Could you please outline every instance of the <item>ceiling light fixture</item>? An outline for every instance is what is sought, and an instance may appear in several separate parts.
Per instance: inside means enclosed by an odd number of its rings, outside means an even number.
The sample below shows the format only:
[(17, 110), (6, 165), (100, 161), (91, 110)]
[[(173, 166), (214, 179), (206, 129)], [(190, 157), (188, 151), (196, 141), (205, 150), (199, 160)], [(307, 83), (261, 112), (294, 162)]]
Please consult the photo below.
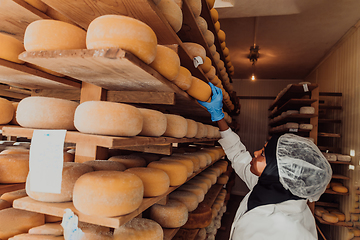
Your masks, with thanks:
[(251, 63), (252, 63), (252, 73), (251, 80), (254, 81), (255, 79), (255, 63), (256, 63), (259, 56), (259, 45), (258, 47), (255, 43), (253, 47), (252, 45), (250, 48), (250, 52), (248, 58), (249, 58)]

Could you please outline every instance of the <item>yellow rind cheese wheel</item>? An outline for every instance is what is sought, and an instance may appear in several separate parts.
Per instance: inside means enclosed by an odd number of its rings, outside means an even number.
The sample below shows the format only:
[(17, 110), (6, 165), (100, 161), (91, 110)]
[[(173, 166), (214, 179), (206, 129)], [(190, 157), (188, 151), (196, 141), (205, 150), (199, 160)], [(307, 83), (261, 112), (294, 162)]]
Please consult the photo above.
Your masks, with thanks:
[(162, 0), (155, 6), (157, 6), (164, 16), (168, 22), (175, 32), (177, 32), (181, 29), (183, 20), (183, 16), (181, 8), (172, 0)]
[(213, 54), (213, 57), (215, 64), (218, 64), (220, 60), (220, 54), (218, 52), (215, 52), (214, 56)]
[(42, 97), (34, 96), (25, 98), (19, 102), (16, 113), (16, 119), (20, 126), (25, 127), (31, 128), (50, 129), (60, 129), (75, 130), (74, 123), (74, 117), (75, 111), (79, 104), (73, 101), (62, 99), (47, 97)]
[(134, 154), (129, 154), (131, 155), (119, 155), (110, 157), (108, 160), (113, 161), (119, 162), (123, 164), (126, 168), (141, 167), (145, 167), (147, 163), (146, 164), (146, 160), (142, 157)]
[(195, 152), (193, 153), (185, 153), (185, 155), (194, 156), (196, 156), (199, 160), (199, 167), (202, 168), (206, 167), (208, 164), (207, 157), (203, 154)]
[(165, 133), (167, 125), (167, 119), (165, 115), (162, 112), (150, 109), (141, 108), (137, 108), (141, 113), (143, 117), (143, 124), (141, 132), (140, 131), (139, 135), (159, 137)]
[(103, 15), (93, 20), (88, 27), (86, 39), (86, 45), (88, 49), (106, 48), (117, 47), (126, 50), (130, 52), (146, 63), (149, 64), (155, 59), (157, 43), (157, 38), (153, 30), (146, 24), (136, 19), (130, 17), (117, 15)]
[(21, 64), (25, 62), (21, 60), (18, 57), (19, 54), (25, 51), (24, 45), (17, 39), (11, 36), (7, 35), (3, 33), (0, 33), (0, 58), (3, 59), (13, 62)]
[(157, 222), (158, 223), (164, 228), (178, 228), (182, 226), (187, 222), (188, 218), (188, 210), (186, 206), (182, 203), (176, 200), (169, 199), (167, 203), (165, 205), (155, 204), (150, 208), (150, 218)]
[(220, 83), (221, 83), (219, 78), (216, 76), (211, 80), (209, 81), (215, 85), (215, 86), (219, 84)]
[[(203, 187), (205, 186), (201, 184), (198, 184), (198, 182), (204, 183), (206, 187), (206, 190), (205, 190), (206, 192), (211, 188), (212, 184), (211, 180), (208, 178), (204, 176), (197, 175), (197, 176), (192, 179), (186, 183), (190, 184), (194, 184), (197, 185), (201, 187)], [(205, 189), (205, 188), (202, 188), (204, 189)]]
[(191, 85), (192, 81), (192, 77), (191, 73), (187, 68), (180, 66), (179, 74), (178, 75), (172, 82), (176, 85), (181, 89), (185, 91), (189, 89)]
[(209, 72), (211, 70), (212, 64), (211, 59), (208, 57), (207, 56), (203, 64), (200, 65), (200, 67), (203, 71), (205, 73)]
[(4, 98), (0, 98), (0, 124), (6, 124), (10, 122), (15, 114), (15, 112), (13, 104), (11, 102)]
[[(223, 69), (224, 69), (225, 65), (223, 61), (221, 59), (217, 64), (218, 67), (221, 72)], [(226, 69), (225, 70), (226, 72)]]
[(168, 47), (160, 45), (157, 45), (157, 47), (156, 56), (154, 60), (150, 65), (151, 67), (157, 71), (163, 76), (169, 80), (171, 81), (175, 79), (178, 75), (180, 70), (180, 60), (178, 56), (175, 51)]
[(156, 161), (149, 163), (147, 167), (160, 169), (166, 172), (169, 177), (170, 181), (170, 186), (178, 186), (184, 183), (187, 179), (187, 171), (188, 173), (187, 167), (183, 164), (178, 162), (165, 160), (158, 160), (160, 161)]
[(180, 191), (188, 191), (193, 193), (197, 196), (198, 200), (199, 203), (203, 201), (204, 199), (205, 194), (204, 190), (200, 187), (195, 185), (185, 184), (184, 184), (177, 189)]
[(75, 208), (84, 214), (108, 217), (123, 215), (134, 211), (142, 204), (144, 188), (140, 178), (132, 173), (116, 171), (96, 171), (82, 175), (75, 183), (73, 194), (73, 203)]
[(323, 219), (328, 222), (333, 223), (337, 223), (339, 221), (337, 217), (337, 216), (334, 215), (329, 213), (323, 213), (322, 216)]
[(190, 55), (190, 56), (192, 59), (198, 56), (199, 56), (203, 59), (203, 63), (205, 61), (206, 57), (206, 51), (204, 47), (199, 44), (191, 42), (184, 42), (183, 45), (185, 49)]
[(138, 240), (142, 239), (155, 240), (162, 240), (164, 235), (162, 227), (157, 222), (150, 219), (140, 218), (133, 218), (133, 219), (123, 225), (119, 227), (114, 229), (114, 236), (110, 239), (119, 240), (125, 239), (128, 240)]
[(160, 169), (152, 168), (141, 167), (137, 167), (135, 168), (131, 168), (126, 170), (125, 172), (129, 172), (136, 175), (142, 180), (144, 187), (144, 197), (152, 197), (159, 196), (165, 193), (169, 189), (170, 183), (170, 179), (166, 172)]
[(189, 177), (193, 174), (194, 170), (194, 165), (193, 161), (192, 161), (189, 159), (181, 158), (179, 157), (177, 158), (173, 156), (168, 156), (170, 157), (165, 157), (161, 158), (161, 160), (165, 160), (178, 162), (184, 164), (186, 166), (187, 170), (187, 177)]
[(213, 55), (217, 52), (216, 47), (214, 44), (210, 46), (209, 47), (210, 53)]
[(321, 217), (323, 213), (327, 213), (329, 212), (322, 207), (315, 207), (315, 212), (314, 210), (315, 215)]
[(195, 134), (195, 138), (200, 138), (204, 137), (205, 133), (205, 127), (203, 123), (197, 122), (198, 126), (198, 130), (196, 136)]
[(215, 23), (219, 20), (219, 16), (217, 10), (215, 8), (211, 8), (213, 9), (210, 9), (210, 14), (213, 21), (213, 23)]
[(215, 67), (211, 66), (210, 71), (209, 71), (205, 74), (207, 78), (211, 81), (216, 75), (216, 71)]
[(165, 133), (162, 135), (176, 138), (182, 138), (186, 136), (187, 132), (187, 122), (185, 118), (181, 116), (172, 114), (165, 114), (165, 115), (167, 118), (167, 127)]
[[(229, 56), (229, 50), (226, 46), (223, 51), (223, 53), (225, 57)], [(230, 69), (229, 68), (229, 70), (230, 70)]]
[(218, 21), (214, 23), (214, 26), (217, 33), (219, 32), (220, 28), (220, 22)]
[(331, 187), (333, 191), (341, 193), (347, 193), (348, 191), (348, 190), (345, 186), (335, 185)]
[(171, 199), (176, 200), (185, 204), (188, 209), (189, 213), (190, 212), (194, 211), (197, 207), (199, 203), (198, 200), (198, 198), (195, 193), (187, 191), (183, 191), (177, 190), (169, 194), (169, 199)]
[(215, 184), (217, 180), (217, 176), (215, 172), (205, 171), (204, 171), (200, 173), (199, 176), (203, 176), (209, 178), (211, 180), (211, 184), (213, 185)]
[(217, 34), (218, 34), (218, 39), (219, 37), (220, 42), (225, 42), (226, 38), (226, 35), (224, 31), (223, 30), (219, 30)]
[(199, 28), (202, 33), (202, 34), (206, 34), (205, 33), (208, 29), (208, 25), (205, 19), (200, 16), (196, 17), (195, 16), (195, 20)]
[(26, 178), (28, 174), (29, 170), (29, 156), (25, 154), (1, 154), (0, 157), (0, 183), (22, 183), (26, 182)]
[(121, 136), (134, 136), (140, 133), (142, 129), (143, 123), (143, 117), (141, 113), (137, 108), (127, 104), (117, 103), (113, 102), (99, 101), (88, 101), (80, 104), (75, 111), (74, 122), (76, 129), (84, 133), (97, 134)]
[(186, 159), (191, 160), (193, 163), (193, 171), (195, 172), (199, 170), (200, 168), (200, 162), (199, 158), (195, 155), (191, 155), (175, 153), (170, 156), (172, 157)]
[(39, 0), (23, 0), (26, 2), (37, 9), (43, 12), (46, 12), (48, 8), (48, 6), (46, 4)]
[(198, 125), (194, 120), (190, 119), (186, 119), (187, 121), (187, 127), (188, 125), (187, 133), (185, 137), (190, 138), (194, 138), (196, 136), (198, 128)]
[(38, 20), (31, 23), (27, 26), (24, 37), (24, 46), (27, 51), (53, 50), (80, 49), (86, 49), (86, 31), (81, 28), (71, 24), (64, 22), (56, 20), (42, 19), (44, 20)]
[(208, 101), (210, 98), (212, 93), (211, 89), (209, 85), (203, 81), (195, 77), (192, 77), (192, 82), (191, 86), (187, 91), (188, 94), (196, 99), (197, 99), (201, 101)]
[(345, 214), (341, 212), (337, 211), (330, 211), (330, 213), (336, 216), (337, 218), (338, 216), (338, 220), (341, 221), (345, 221)]

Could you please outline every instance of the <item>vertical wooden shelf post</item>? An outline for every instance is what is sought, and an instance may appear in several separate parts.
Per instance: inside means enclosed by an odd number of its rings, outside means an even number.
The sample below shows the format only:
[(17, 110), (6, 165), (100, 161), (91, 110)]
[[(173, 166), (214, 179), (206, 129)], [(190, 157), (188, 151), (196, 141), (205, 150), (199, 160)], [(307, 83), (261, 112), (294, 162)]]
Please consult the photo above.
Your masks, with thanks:
[(313, 125), (313, 129), (311, 131), (309, 135), (309, 137), (313, 138), (314, 140), (315, 145), (317, 145), (318, 131), (318, 122), (319, 104), (319, 87), (317, 87), (313, 89), (311, 93), (311, 99), (313, 99), (317, 100), (310, 105), (313, 107), (314, 107), (316, 116), (311, 118), (309, 123)]

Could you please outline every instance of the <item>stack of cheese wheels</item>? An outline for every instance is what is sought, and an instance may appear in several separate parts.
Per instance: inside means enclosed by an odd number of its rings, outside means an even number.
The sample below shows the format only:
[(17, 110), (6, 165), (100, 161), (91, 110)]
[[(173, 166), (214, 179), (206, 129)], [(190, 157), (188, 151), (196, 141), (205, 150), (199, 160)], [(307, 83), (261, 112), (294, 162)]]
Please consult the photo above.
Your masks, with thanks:
[(165, 160), (178, 162), (184, 164), (186, 166), (187, 170), (187, 177), (189, 177), (193, 174), (194, 170), (194, 164), (192, 160), (184, 158), (173, 156), (169, 156), (171, 157), (165, 157), (161, 158), (161, 160)]
[(93, 160), (91, 161), (87, 161), (83, 163), (92, 167), (94, 171), (104, 171), (109, 170), (118, 171), (122, 171), (126, 170), (126, 169), (125, 165), (120, 162), (115, 161), (103, 160)]
[(126, 170), (125, 172), (129, 172), (136, 175), (137, 176), (142, 180), (144, 187), (144, 197), (154, 197), (159, 196), (165, 193), (166, 193), (169, 188), (170, 184), (170, 179), (166, 172), (160, 169), (152, 168), (139, 167), (137, 168), (131, 168)]
[(199, 203), (198, 200), (198, 198), (195, 193), (187, 191), (176, 190), (169, 194), (169, 199), (173, 199), (178, 201), (184, 203), (188, 209), (189, 212), (191, 212), (196, 209)]
[(192, 77), (191, 73), (187, 68), (180, 66), (179, 74), (178, 75), (172, 82), (176, 85), (181, 89), (185, 91), (189, 89), (191, 85), (192, 81)]
[(163, 0), (157, 1), (153, 1), (158, 4), (156, 5), (162, 13), (168, 22), (175, 32), (177, 32), (181, 29), (183, 20), (183, 16), (181, 8), (176, 4), (174, 0)]
[(166, 78), (171, 81), (172, 81), (178, 77), (180, 69), (180, 60), (176, 52), (170, 48), (162, 45), (157, 45), (157, 47), (156, 56), (154, 60), (150, 65), (151, 67), (157, 71)]
[(185, 204), (182, 203), (176, 200), (169, 199), (165, 205), (155, 204), (150, 208), (150, 218), (157, 222), (158, 223), (164, 228), (178, 228), (182, 226), (187, 222), (188, 218), (188, 210)]
[(14, 114), (14, 108), (11, 102), (6, 99), (2, 98), (0, 98), (0, 113), (1, 111), (0, 118), (0, 124), (6, 124), (10, 122), (13, 118)]
[(149, 65), (155, 59), (157, 46), (157, 37), (151, 28), (143, 22), (126, 16), (114, 15), (103, 15), (93, 20), (88, 27), (86, 38), (86, 45), (88, 49), (106, 48), (117, 47), (126, 50), (130, 52)]
[(27, 26), (24, 37), (24, 46), (27, 51), (56, 50), (63, 49), (86, 49), (86, 31), (81, 28), (71, 24), (62, 21), (46, 19), (42, 20), (38, 20), (31, 23)]
[(26, 182), (26, 178), (28, 174), (29, 170), (29, 156), (26, 154), (0, 154), (0, 183), (22, 183)]
[(0, 239), (8, 239), (13, 236), (19, 234), (23, 233), (27, 233), (29, 229), (41, 225), (45, 224), (45, 219), (44, 214), (36, 213), (28, 211), (12, 208), (8, 208), (0, 211)]
[(78, 103), (72, 101), (61, 99), (46, 97), (39, 97), (35, 96), (25, 98), (19, 102), (17, 109), (16, 116), (17, 121), (22, 127), (46, 129), (60, 129), (75, 130), (74, 123), (74, 114), (77, 107)]
[(205, 48), (201, 45), (196, 43), (190, 42), (184, 42), (183, 45), (185, 49), (188, 53), (191, 58), (194, 59), (196, 57), (201, 57), (202, 61), (205, 62), (206, 58), (206, 52)]
[(62, 173), (61, 192), (60, 194), (55, 193), (37, 192), (32, 190), (31, 187), (30, 177), (28, 176), (26, 183), (26, 192), (30, 198), (38, 201), (47, 202), (65, 202), (73, 200), (73, 191), (75, 183), (79, 177), (83, 176), (82, 175), (93, 171), (92, 167), (88, 165), (80, 163), (66, 162), (64, 164)]
[(170, 114), (165, 114), (165, 115), (167, 119), (167, 127), (165, 133), (162, 135), (166, 136), (178, 138), (182, 138), (186, 136), (188, 128), (187, 124), (187, 120), (183, 117), (178, 115)]
[(5, 34), (4, 33), (0, 33), (0, 43), (1, 41), (0, 50), (0, 58), (3, 59), (13, 62), (21, 64), (25, 62), (21, 60), (18, 57), (19, 54), (25, 51), (24, 45), (20, 41), (13, 37)]
[(158, 111), (149, 109), (142, 108), (138, 108), (138, 109), (141, 113), (143, 117), (143, 124), (141, 132), (140, 131), (139, 135), (159, 137), (165, 133), (167, 126), (167, 120), (166, 116), (162, 113)]
[(102, 101), (88, 101), (80, 104), (76, 109), (74, 119), (74, 123), (77, 130), (84, 133), (108, 135), (123, 136), (134, 136), (138, 134), (142, 131), (143, 123), (143, 117), (141, 113), (137, 108), (127, 104)]
[(134, 154), (129, 154), (131, 155), (119, 155), (110, 157), (108, 160), (113, 161), (115, 161), (121, 163), (128, 169), (128, 168), (139, 167), (145, 167), (147, 164), (144, 158), (138, 155)]
[(12, 205), (14, 200), (24, 197), (26, 197), (27, 196), (26, 191), (25, 189), (21, 189), (19, 190), (14, 191), (10, 192), (7, 192), (1, 195), (0, 199), (4, 200), (8, 202)]
[(186, 182), (188, 173), (187, 167), (182, 163), (166, 160), (158, 160), (160, 161), (156, 161), (149, 163), (147, 167), (160, 169), (166, 172), (169, 177), (170, 181), (170, 186), (177, 186), (181, 185)]
[(142, 181), (139, 177), (134, 174), (128, 172), (114, 171), (97, 171), (83, 174), (75, 183), (73, 194), (73, 202), (76, 209), (85, 214), (109, 217), (127, 214), (137, 209), (142, 202), (144, 189)]
[(121, 239), (134, 240), (144, 239), (153, 240), (162, 240), (164, 235), (162, 227), (155, 221), (151, 220), (152, 219), (140, 218), (133, 218), (133, 219), (121, 226), (117, 228), (115, 228), (114, 233), (113, 239), (116, 240), (123, 240)]
[(198, 125), (195, 120), (190, 119), (186, 119), (188, 128), (187, 129), (187, 135), (186, 133), (185, 137), (190, 138), (194, 138), (196, 136), (198, 129)]

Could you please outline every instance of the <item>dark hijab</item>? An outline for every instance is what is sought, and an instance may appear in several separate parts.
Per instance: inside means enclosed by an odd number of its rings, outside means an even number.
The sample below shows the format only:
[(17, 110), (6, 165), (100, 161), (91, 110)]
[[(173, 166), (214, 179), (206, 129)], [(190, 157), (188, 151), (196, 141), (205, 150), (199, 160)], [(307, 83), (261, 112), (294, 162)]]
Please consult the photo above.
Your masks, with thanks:
[(276, 153), (277, 143), (280, 136), (274, 135), (269, 141), (265, 149), (266, 166), (263, 172), (260, 176), (257, 183), (253, 189), (249, 197), (248, 202), (248, 211), (249, 211), (259, 206), (270, 204), (275, 204), (283, 202), (289, 200), (296, 200), (303, 199), (294, 195), (290, 191), (285, 189), (280, 182), (279, 179), (278, 169), (276, 157)]

